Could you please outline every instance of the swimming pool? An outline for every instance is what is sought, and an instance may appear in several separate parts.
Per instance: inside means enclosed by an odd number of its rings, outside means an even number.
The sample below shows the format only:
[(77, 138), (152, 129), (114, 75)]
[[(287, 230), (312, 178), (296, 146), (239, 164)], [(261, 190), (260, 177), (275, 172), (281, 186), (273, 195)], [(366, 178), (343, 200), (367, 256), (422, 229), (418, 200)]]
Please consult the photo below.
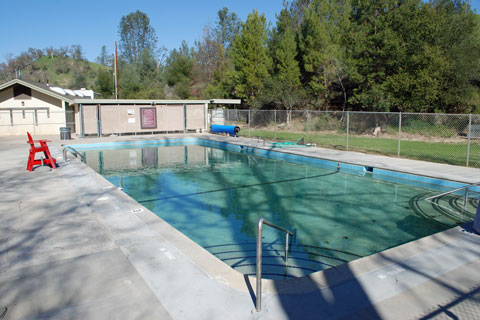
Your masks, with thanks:
[[(257, 220), (262, 217), (296, 232), (288, 262), (288, 269), (284, 267), (283, 254), (284, 238), (282, 234), (268, 228), (264, 229), (264, 275), (268, 278), (301, 276), (381, 251), (444, 230), (473, 218), (473, 215), (455, 215), (443, 209), (447, 206), (454, 209), (461, 206), (461, 198), (457, 196), (445, 197), (441, 206), (424, 201), (427, 196), (457, 187), (453, 182), (409, 175), (259, 149), (203, 140), (180, 140), (156, 145), (119, 145), (83, 146), (88, 165), (94, 169), (133, 198), (223, 261), (242, 273), (253, 274), (255, 267), (255, 241)], [(477, 204), (473, 200), (466, 204), (471, 213)]]

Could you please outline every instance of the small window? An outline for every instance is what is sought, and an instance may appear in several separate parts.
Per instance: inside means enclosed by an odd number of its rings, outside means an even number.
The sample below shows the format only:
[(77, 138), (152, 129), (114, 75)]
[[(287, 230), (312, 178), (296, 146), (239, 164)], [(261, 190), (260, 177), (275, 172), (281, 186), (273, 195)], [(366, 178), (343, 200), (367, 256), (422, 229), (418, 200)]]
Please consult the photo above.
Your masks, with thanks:
[(18, 85), (13, 88), (14, 92), (14, 99), (31, 99), (31, 88), (29, 88), (24, 86)]

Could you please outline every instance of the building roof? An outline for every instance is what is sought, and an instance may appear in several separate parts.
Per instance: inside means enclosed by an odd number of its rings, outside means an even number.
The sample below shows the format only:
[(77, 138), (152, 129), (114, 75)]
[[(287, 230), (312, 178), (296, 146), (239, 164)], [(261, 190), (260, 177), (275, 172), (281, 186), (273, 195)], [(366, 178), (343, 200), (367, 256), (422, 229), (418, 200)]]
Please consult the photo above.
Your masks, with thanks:
[(50, 86), (48, 84), (40, 83), (28, 80), (16, 79), (12, 80), (0, 85), (0, 90), (2, 90), (12, 86), (18, 84), (25, 86), (37, 91), (53, 97), (66, 102), (71, 103), (76, 97), (75, 95), (71, 95), (67, 93), (63, 94), (57, 90), (51, 90), (58, 87)]
[[(76, 91), (61, 88), (42, 83), (19, 79), (14, 79), (12, 80), (0, 85), (0, 91), (14, 85), (19, 84), (30, 88), (66, 102), (70, 104), (114, 104), (112, 105), (121, 104), (140, 104), (144, 105), (167, 104), (240, 104), (242, 100), (236, 99), (220, 99), (198, 100), (157, 100), (123, 99), (92, 99), (78, 96)], [(73, 93), (71, 95), (67, 92)]]
[(152, 105), (159, 104), (157, 105), (170, 104), (240, 104), (242, 100), (238, 99), (220, 99), (198, 100), (152, 100), (130, 99), (75, 99), (69, 104), (83, 104), (88, 105), (95, 104), (99, 104), (106, 105), (104, 104), (121, 105), (130, 105), (134, 104), (145, 105)]

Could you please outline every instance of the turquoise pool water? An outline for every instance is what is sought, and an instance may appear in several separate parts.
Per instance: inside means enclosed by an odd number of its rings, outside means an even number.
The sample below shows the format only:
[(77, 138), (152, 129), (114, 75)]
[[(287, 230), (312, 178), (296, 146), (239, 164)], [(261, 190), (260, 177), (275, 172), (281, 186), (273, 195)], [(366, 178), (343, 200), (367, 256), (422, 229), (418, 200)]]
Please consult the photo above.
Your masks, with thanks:
[[(285, 269), (283, 257), (284, 235), (268, 227), (264, 227), (264, 271), (267, 277), (300, 276), (372, 254), (446, 229), (465, 222), (471, 217), (456, 217), (421, 199), (449, 188), (411, 181), (352, 168), (341, 169), (334, 163), (312, 165), (310, 158), (291, 162), (257, 155), (254, 149), (238, 148), (231, 151), (207, 145), (146, 146), (141, 148), (121, 148), (83, 151), (90, 166), (137, 201), (226, 263), (246, 274), (254, 273), (256, 228), (257, 220), (262, 217), (296, 232), (289, 260), (289, 267)], [(460, 205), (460, 197), (451, 196), (443, 202), (454, 209)], [(466, 205), (473, 207), (477, 202), (471, 201)]]

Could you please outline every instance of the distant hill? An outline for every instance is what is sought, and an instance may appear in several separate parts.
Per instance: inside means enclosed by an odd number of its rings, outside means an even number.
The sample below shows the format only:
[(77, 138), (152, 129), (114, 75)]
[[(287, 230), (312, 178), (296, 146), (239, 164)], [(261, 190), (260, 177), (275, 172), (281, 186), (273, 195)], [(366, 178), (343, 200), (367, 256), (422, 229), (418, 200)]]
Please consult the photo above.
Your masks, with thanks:
[(43, 56), (22, 69), (21, 76), (24, 79), (35, 81), (72, 89), (78, 89), (82, 88), (93, 89), (98, 74), (100, 70), (107, 71), (110, 67), (99, 64), (83, 60), (77, 60), (62, 56)]

